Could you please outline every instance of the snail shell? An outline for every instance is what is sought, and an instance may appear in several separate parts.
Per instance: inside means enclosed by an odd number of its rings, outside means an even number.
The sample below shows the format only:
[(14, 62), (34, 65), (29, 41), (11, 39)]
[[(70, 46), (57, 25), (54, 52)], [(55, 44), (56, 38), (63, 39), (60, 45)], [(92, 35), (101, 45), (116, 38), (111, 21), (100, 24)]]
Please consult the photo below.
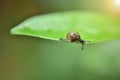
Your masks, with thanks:
[(67, 40), (70, 42), (78, 41), (81, 40), (80, 35), (76, 32), (68, 32), (67, 35)]

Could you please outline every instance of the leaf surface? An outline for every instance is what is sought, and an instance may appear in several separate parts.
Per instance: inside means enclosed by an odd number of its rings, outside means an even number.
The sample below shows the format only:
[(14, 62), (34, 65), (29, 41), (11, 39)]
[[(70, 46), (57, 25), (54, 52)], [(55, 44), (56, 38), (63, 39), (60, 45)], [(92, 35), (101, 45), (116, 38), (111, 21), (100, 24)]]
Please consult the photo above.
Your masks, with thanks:
[(20, 24), (16, 26), (12, 29), (11, 30), (11, 34), (18, 35), (24, 35), (37, 37), (42, 38), (55, 40), (59, 40), (59, 38), (66, 38), (66, 34), (71, 31), (78, 32), (83, 40), (90, 40), (92, 42), (99, 42), (111, 40), (118, 39), (120, 39), (120, 21), (116, 18), (106, 14), (97, 12), (90, 12), (74, 11), (72, 12), (61, 12), (53, 13), (42, 15), (33, 16), (33, 17), (27, 19)]

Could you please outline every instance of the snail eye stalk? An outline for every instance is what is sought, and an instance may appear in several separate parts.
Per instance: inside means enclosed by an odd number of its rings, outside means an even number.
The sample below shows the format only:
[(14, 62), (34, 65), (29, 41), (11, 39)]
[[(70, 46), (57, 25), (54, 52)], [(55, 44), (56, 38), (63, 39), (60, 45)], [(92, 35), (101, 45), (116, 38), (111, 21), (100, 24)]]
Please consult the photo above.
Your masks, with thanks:
[(82, 45), (82, 51), (84, 48), (84, 44), (87, 42), (92, 42), (90, 41), (79, 40)]

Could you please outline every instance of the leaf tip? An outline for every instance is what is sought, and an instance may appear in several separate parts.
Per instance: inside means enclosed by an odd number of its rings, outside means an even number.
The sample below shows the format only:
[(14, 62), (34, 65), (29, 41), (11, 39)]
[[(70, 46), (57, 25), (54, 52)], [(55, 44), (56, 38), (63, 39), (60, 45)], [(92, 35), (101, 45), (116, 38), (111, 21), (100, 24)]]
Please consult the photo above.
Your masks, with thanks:
[(11, 35), (15, 34), (16, 30), (17, 29), (14, 28), (10, 29), (10, 34), (13, 34)]

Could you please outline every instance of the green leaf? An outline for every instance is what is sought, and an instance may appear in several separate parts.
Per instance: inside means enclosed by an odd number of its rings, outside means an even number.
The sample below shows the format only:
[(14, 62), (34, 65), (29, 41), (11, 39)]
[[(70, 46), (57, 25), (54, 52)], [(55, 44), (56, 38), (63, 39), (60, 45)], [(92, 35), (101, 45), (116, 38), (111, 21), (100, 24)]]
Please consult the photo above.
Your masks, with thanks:
[(20, 35), (25, 35), (37, 37), (42, 38), (55, 40), (59, 40), (59, 38), (66, 38), (66, 34), (71, 31), (74, 31), (79, 33), (83, 40), (89, 40), (93, 42), (98, 42), (111, 40), (118, 39), (120, 38), (120, 21), (116, 18), (109, 15), (97, 12), (79, 12), (75, 11), (77, 12), (62, 12), (47, 14), (43, 15), (39, 15), (29, 18), (21, 23), (22, 24), (17, 25), (15, 28), (11, 29), (11, 34)]

